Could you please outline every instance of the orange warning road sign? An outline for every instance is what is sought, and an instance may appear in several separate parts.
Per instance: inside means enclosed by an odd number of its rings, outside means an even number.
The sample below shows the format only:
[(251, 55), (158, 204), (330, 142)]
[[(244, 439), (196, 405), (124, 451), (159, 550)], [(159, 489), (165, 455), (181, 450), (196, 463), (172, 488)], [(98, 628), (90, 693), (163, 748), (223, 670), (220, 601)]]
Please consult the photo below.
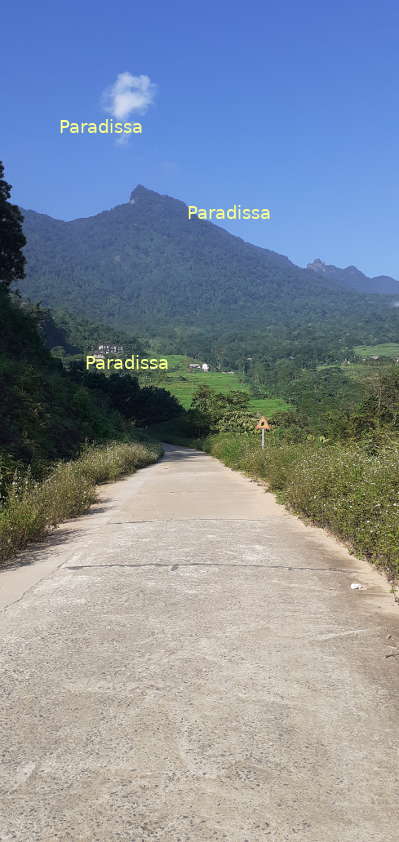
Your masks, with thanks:
[(271, 430), (271, 426), (269, 422), (266, 418), (262, 416), (259, 420), (256, 426), (257, 431), (258, 430), (263, 430), (263, 429), (267, 430)]

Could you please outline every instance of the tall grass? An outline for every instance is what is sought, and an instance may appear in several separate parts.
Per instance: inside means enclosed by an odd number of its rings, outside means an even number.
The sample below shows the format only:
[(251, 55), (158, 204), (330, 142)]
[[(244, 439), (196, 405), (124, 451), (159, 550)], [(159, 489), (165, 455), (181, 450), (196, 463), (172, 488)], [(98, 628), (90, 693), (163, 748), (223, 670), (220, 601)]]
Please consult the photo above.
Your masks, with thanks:
[(262, 451), (253, 436), (222, 434), (207, 438), (203, 448), (231, 467), (267, 481), (270, 489), (279, 493), (280, 498), (295, 512), (330, 530), (352, 547), (352, 549), (385, 569), (392, 580), (396, 580), (399, 573), (399, 452), (394, 443), (382, 446), (377, 454), (370, 455), (365, 447), (359, 444), (331, 444), (315, 441), (293, 444), (276, 440), (272, 434), (266, 438), (266, 448)]
[(95, 486), (99, 483), (115, 480), (123, 474), (132, 473), (138, 469), (156, 461), (161, 452), (161, 447), (156, 443), (135, 442), (129, 443), (116, 442), (107, 445), (86, 448), (78, 459), (67, 463), (59, 463), (43, 482), (33, 482), (28, 472), (23, 473), (16, 471), (5, 503), (0, 510), (0, 563), (6, 562), (31, 542), (42, 538), (59, 523), (87, 511), (96, 498)]

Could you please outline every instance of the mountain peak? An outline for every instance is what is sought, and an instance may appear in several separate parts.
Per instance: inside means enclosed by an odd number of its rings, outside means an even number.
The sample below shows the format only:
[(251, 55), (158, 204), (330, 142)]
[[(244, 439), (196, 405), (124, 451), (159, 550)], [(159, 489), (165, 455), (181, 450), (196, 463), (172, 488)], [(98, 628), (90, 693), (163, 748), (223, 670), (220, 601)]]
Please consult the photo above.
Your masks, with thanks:
[(132, 191), (130, 195), (129, 204), (139, 206), (141, 212), (146, 213), (149, 225), (150, 215), (154, 222), (162, 216), (165, 218), (178, 217), (185, 219), (187, 215), (187, 207), (184, 202), (171, 196), (150, 189), (139, 183)]
[(353, 265), (350, 265), (343, 269), (333, 265), (329, 265), (317, 258), (312, 262), (307, 264), (307, 269), (319, 274), (323, 274), (327, 279), (337, 283), (342, 287), (346, 287), (363, 293), (384, 294), (390, 295), (399, 294), (399, 282), (388, 276), (380, 276), (373, 278), (366, 275)]
[(154, 191), (150, 190), (143, 185), (139, 183), (132, 191), (130, 195), (129, 201), (133, 203), (141, 196), (157, 196), (161, 195)]
[(311, 270), (317, 272), (323, 272), (327, 271), (328, 268), (326, 264), (320, 258), (316, 258), (312, 263), (307, 264), (306, 269)]

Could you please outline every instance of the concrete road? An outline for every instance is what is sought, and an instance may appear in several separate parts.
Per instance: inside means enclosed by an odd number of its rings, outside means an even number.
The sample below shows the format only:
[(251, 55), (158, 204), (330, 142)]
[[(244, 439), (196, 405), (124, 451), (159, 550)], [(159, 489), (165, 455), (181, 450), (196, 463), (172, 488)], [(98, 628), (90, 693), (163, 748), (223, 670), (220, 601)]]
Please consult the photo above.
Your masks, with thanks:
[[(91, 514), (62, 526), (48, 541), (24, 556), (32, 565), (1, 573), (1, 795), (0, 840), (24, 842), (225, 842), (396, 842), (398, 838), (399, 611), (383, 578), (319, 529), (306, 526), (282, 508), (261, 487), (200, 452), (170, 447), (163, 461), (103, 490)], [(364, 591), (350, 590), (354, 580), (368, 586)]]

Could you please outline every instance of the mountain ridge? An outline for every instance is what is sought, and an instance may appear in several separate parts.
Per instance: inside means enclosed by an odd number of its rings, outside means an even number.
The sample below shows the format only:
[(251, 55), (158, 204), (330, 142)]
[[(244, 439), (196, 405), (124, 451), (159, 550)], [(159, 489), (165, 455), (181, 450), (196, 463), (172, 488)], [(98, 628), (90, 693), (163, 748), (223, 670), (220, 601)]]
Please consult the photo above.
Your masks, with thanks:
[(317, 274), (324, 274), (325, 277), (336, 281), (342, 285), (360, 292), (367, 294), (373, 294), (392, 295), (399, 294), (399, 281), (389, 276), (382, 275), (373, 277), (367, 276), (355, 266), (351, 265), (345, 268), (340, 268), (333, 265), (329, 265), (317, 258), (305, 267)]
[(285, 256), (249, 243), (210, 221), (188, 218), (185, 202), (138, 185), (131, 191), (129, 201), (94, 215), (66, 221), (30, 210), (24, 211), (24, 229), (26, 237), (27, 275), (19, 285), (22, 293), (49, 306), (103, 321), (115, 326), (157, 331), (166, 324), (199, 327), (262, 326), (320, 320), (346, 314), (354, 308), (367, 308), (365, 300), (355, 290), (342, 288), (337, 295), (337, 282), (323, 273), (298, 267)]

